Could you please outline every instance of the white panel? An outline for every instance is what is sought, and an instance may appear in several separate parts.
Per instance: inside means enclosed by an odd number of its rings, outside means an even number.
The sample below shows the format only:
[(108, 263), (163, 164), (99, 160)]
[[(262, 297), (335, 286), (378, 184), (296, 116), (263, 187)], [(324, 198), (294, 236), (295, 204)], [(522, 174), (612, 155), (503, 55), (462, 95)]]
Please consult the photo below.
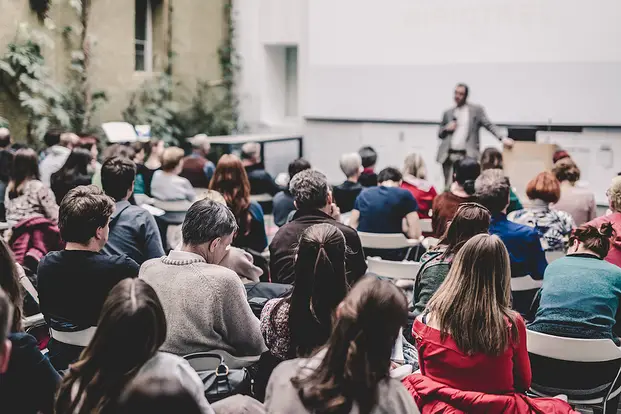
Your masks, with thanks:
[(261, 10), (261, 24), (260, 39), (263, 44), (275, 44), (298, 45), (302, 36), (302, 31), (304, 27), (301, 23), (302, 21), (303, 2), (296, 0), (251, 0), (260, 4)]

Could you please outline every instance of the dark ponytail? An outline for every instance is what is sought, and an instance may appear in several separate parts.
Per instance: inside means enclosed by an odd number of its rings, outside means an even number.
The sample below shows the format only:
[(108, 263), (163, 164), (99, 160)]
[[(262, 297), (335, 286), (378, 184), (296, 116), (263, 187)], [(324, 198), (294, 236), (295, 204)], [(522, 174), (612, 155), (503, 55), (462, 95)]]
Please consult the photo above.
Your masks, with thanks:
[(473, 158), (467, 157), (466, 158), (456, 161), (453, 168), (454, 174), (454, 179), (464, 190), (467, 194), (472, 195), (475, 193), (475, 181), (480, 174), (481, 170), (481, 167), (478, 161)]
[(601, 258), (603, 258), (607, 256), (610, 249), (611, 239), (617, 235), (613, 227), (611, 222), (602, 223), (599, 229), (591, 225), (583, 225), (575, 229), (569, 241), (570, 245), (574, 243), (576, 240), (582, 244), (585, 248), (594, 252)]

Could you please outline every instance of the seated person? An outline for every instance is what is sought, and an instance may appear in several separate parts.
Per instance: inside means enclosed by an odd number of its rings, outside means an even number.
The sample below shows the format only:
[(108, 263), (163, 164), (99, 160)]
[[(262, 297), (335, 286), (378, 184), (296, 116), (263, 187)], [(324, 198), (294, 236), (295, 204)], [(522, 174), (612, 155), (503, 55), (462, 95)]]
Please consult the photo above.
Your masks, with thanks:
[(350, 225), (359, 231), (370, 233), (404, 233), (409, 239), (418, 239), (421, 235), (420, 223), (417, 212), (418, 208), (417, 202), (410, 192), (400, 187), (402, 180), (402, 175), (397, 169), (389, 167), (382, 170), (378, 176), (378, 186), (366, 189), (357, 197), (350, 219)]
[(250, 185), (245, 171), (239, 158), (232, 154), (224, 154), (219, 160), (209, 188), (221, 194), (236, 218), (238, 229), (237, 235), (233, 241), (232, 246), (249, 249), (258, 254), (264, 251), (268, 244), (265, 226), (263, 208), (256, 202), (250, 200)]
[[(274, 221), (277, 226), (281, 227), (285, 224), (290, 213), (295, 210), (294, 200), (292, 195), (288, 188), (287, 188), (275, 195), (273, 199), (273, 211)], [(312, 168), (309, 162), (302, 158), (298, 158), (290, 163), (288, 167), (289, 181), (298, 173), (304, 170)]]
[(416, 153), (412, 153), (405, 158), (403, 170), (403, 179), (401, 187), (411, 192), (418, 204), (418, 212), (419, 218), (424, 219), (431, 218), (431, 209), (433, 201), (438, 194), (432, 184), (425, 179), (427, 173), (425, 163), (422, 157)]
[(440, 239), (436, 248), (429, 251), (421, 258), (422, 265), (416, 277), (414, 291), (414, 317), (422, 314), (428, 302), (446, 278), (456, 255), (466, 242), (475, 235), (488, 233), (491, 215), (488, 209), (475, 203), (465, 203), (460, 205), (444, 236)]
[(180, 249), (171, 251), (168, 256), (147, 261), (141, 266), (140, 277), (152, 286), (161, 301), (169, 327), (162, 351), (180, 355), (213, 350), (223, 350), (235, 356), (256, 356), (266, 350), (257, 319), (253, 314), (246, 297), (246, 291), (239, 277), (235, 272), (219, 265), (226, 253), (238, 228), (235, 217), (228, 207), (210, 200), (201, 200), (194, 203), (188, 211), (182, 226), (182, 245)]
[(158, 200), (165, 201), (187, 201), (192, 202), (197, 198), (194, 189), (189, 181), (185, 178), (178, 176), (183, 168), (183, 160), (184, 154), (183, 150), (177, 147), (169, 147), (164, 150), (162, 158), (161, 170), (155, 170), (151, 183), (151, 195)]
[(363, 186), (358, 181), (363, 169), (362, 168), (362, 161), (360, 155), (357, 153), (351, 153), (347, 154), (343, 154), (340, 160), (340, 167), (347, 179), (342, 184), (338, 185), (333, 188), (333, 194), (336, 204), (342, 213), (346, 213), (353, 210), (355, 201), (362, 190)]
[(93, 175), (95, 171), (95, 161), (90, 150), (79, 148), (74, 148), (69, 155), (66, 161), (60, 169), (51, 175), (50, 186), (55, 195), (57, 204), (60, 204), (64, 196), (72, 189), (80, 185), (87, 185), (91, 184)]
[(180, 176), (187, 179), (194, 188), (208, 188), (210, 180), (213, 176), (215, 169), (215, 164), (206, 158), (211, 148), (207, 135), (200, 134), (193, 137), (188, 140), (192, 147), (192, 153), (183, 159), (183, 167)]
[[(513, 409), (518, 399), (524, 406), (534, 406), (533, 412), (572, 412), (570, 406), (560, 399), (547, 399), (545, 403), (555, 401), (552, 407), (537, 407), (541, 400), (531, 399), (523, 395), (531, 386), (531, 368), (526, 343), (526, 328), (523, 318), (511, 309), (509, 254), (502, 241), (496, 235), (480, 234), (468, 240), (457, 254), (446, 279), (428, 303), (426, 309), (414, 322), (413, 331), (418, 349), (421, 373), (413, 374), (405, 379), (404, 383), (424, 411), (426, 407), (433, 407), (434, 412), (518, 412)], [(421, 398), (429, 393), (430, 388), (451, 388), (451, 395), (467, 392), (478, 397), (449, 399)], [(500, 400), (510, 396), (508, 404), (503, 406), (508, 411), (485, 409), (487, 404), (492, 405), (494, 400)]]
[(432, 225), (434, 236), (438, 238), (442, 236), (446, 230), (448, 223), (452, 220), (459, 205), (466, 202), (472, 201), (476, 201), (474, 197), (475, 190), (474, 185), (475, 181), (481, 172), (480, 166), (477, 160), (466, 157), (455, 162), (453, 168), (453, 180), (449, 191), (445, 191), (434, 199), (432, 207)]
[(529, 326), (530, 330), (557, 336), (588, 339), (612, 339), (619, 345), (619, 333), (612, 330), (616, 323), (621, 297), (621, 268), (602, 260), (609, 251), (611, 239), (615, 234), (610, 223), (603, 223), (599, 229), (590, 225), (584, 225), (576, 229), (570, 238), (568, 255), (553, 262), (546, 268), (539, 306), (534, 320)]
[(375, 166), (377, 162), (377, 152), (373, 148), (369, 146), (365, 146), (360, 149), (359, 152), (361, 159), (363, 170), (359, 177), (358, 182), (364, 187), (370, 187), (377, 186), (378, 182), (378, 178), (375, 172)]
[[(484, 171), (490, 169), (498, 169), (503, 170), (503, 157), (501, 152), (497, 149), (493, 147), (488, 147), (482, 152), (481, 157), (481, 170)], [(514, 188), (511, 188), (510, 195), (510, 201), (509, 206), (507, 209), (507, 213), (510, 213), (514, 211), (524, 209), (518, 197), (515, 193)]]
[(289, 186), (297, 209), (291, 221), (280, 228), (269, 245), (270, 257), (270, 274), (272, 282), (293, 284), (295, 280), (295, 247), (304, 231), (313, 224), (326, 223), (334, 225), (344, 234), (347, 246), (352, 252), (347, 255), (346, 266), (349, 284), (353, 284), (366, 273), (367, 267), (359, 236), (355, 230), (339, 222), (340, 214), (338, 208), (333, 202), (326, 176), (318, 171), (309, 169), (299, 173), (290, 181)]
[(365, 278), (355, 285), (335, 311), (334, 328), (325, 346), (317, 349), (310, 357), (283, 362), (275, 370), (268, 383), (265, 401), (266, 411), (270, 413), (369, 413), (414, 414), (419, 412), (414, 401), (400, 382), (389, 377), (391, 351), (407, 316), (405, 296), (393, 283), (372, 278)]
[(48, 345), (50, 359), (55, 368), (62, 370), (78, 358), (84, 346), (68, 344), (65, 333), (86, 330), (97, 325), (103, 304), (112, 287), (125, 278), (136, 277), (139, 270), (138, 264), (126, 255), (107, 255), (101, 252), (108, 239), (110, 217), (114, 211), (114, 201), (96, 186), (78, 186), (69, 192), (63, 199), (60, 208), (59, 226), (62, 239), (66, 242), (65, 250), (48, 253), (40, 262), (38, 269), (38, 290), (41, 310), (51, 329), (51, 338)]
[(597, 208), (594, 194), (590, 189), (577, 186), (577, 183), (580, 179), (580, 170), (574, 162), (569, 157), (558, 161), (554, 166), (553, 172), (560, 183), (560, 187), (561, 191), (559, 200), (553, 205), (554, 209), (566, 212), (572, 216), (576, 225), (579, 226), (596, 218), (597, 212)]
[[(475, 183), (477, 201), (489, 209), (492, 215), (489, 232), (498, 236), (504, 243), (509, 253), (511, 269), (511, 277), (529, 276), (536, 280), (542, 280), (547, 262), (539, 240), (539, 235), (532, 227), (512, 222), (507, 219), (506, 211), (508, 207), (511, 187), (509, 180), (500, 169), (492, 169), (483, 171)], [(527, 315), (536, 291), (513, 291), (513, 308), (523, 315)]]
[[(603, 223), (611, 223), (617, 235), (621, 236), (621, 177), (617, 176), (612, 179), (612, 182), (606, 193), (609, 201), (609, 206), (612, 213), (600, 217), (593, 220), (587, 224), (600, 228)], [(610, 242), (610, 249), (605, 259), (608, 262), (621, 267), (621, 239), (616, 238)]]
[(158, 226), (153, 216), (143, 208), (130, 204), (129, 199), (133, 192), (136, 173), (136, 166), (131, 160), (121, 157), (113, 157), (105, 160), (101, 169), (102, 184), (104, 192), (116, 201), (115, 210), (110, 220), (108, 240), (102, 250), (105, 254), (112, 255), (126, 254), (140, 265), (147, 260), (165, 255)]
[(250, 183), (250, 190), (252, 195), (265, 194), (276, 195), (281, 189), (275, 182), (273, 178), (265, 169), (262, 163), (261, 156), (261, 147), (259, 143), (254, 142), (250, 142), (243, 145), (241, 151), (241, 159)]
[(556, 203), (560, 197), (560, 184), (554, 175), (549, 172), (544, 172), (539, 174), (528, 183), (526, 193), (531, 202), (529, 207), (521, 210), (514, 211), (508, 215), (508, 220), (521, 224), (527, 225), (534, 228), (538, 233), (540, 237), (540, 241), (544, 251), (566, 251), (565, 242), (575, 226), (574, 220), (568, 213), (550, 208), (550, 204)]

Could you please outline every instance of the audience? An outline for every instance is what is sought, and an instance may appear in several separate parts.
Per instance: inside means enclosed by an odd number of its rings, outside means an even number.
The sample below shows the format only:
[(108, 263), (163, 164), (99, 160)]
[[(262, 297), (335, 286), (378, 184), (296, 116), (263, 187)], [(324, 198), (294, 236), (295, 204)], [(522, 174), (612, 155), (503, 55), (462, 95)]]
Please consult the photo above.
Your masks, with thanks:
[(361, 159), (363, 170), (359, 177), (358, 181), (360, 185), (364, 187), (368, 187), (377, 186), (378, 182), (378, 178), (375, 172), (375, 166), (377, 162), (377, 152), (373, 148), (369, 146), (365, 146), (360, 149), (359, 152)]
[(382, 170), (378, 176), (378, 186), (366, 189), (357, 197), (350, 219), (350, 225), (359, 231), (370, 233), (404, 233), (409, 239), (417, 239), (421, 236), (421, 232), (418, 214), (418, 206), (416, 200), (410, 192), (400, 187), (402, 180), (402, 175), (397, 169), (389, 167)]
[(145, 159), (144, 163), (145, 167), (152, 171), (158, 170), (161, 168), (163, 155), (166, 148), (164, 140), (158, 139), (152, 139), (145, 148), (146, 153), (144, 159)]
[(72, 149), (79, 144), (79, 137), (73, 133), (68, 132), (64, 133), (61, 133), (59, 137), (58, 143), (48, 148), (45, 158), (40, 163), (41, 180), (45, 185), (50, 186), (52, 174), (60, 170), (65, 163), (70, 154)]
[(534, 322), (528, 326), (531, 330), (559, 336), (588, 339), (612, 339), (619, 345), (618, 333), (612, 329), (616, 323), (621, 297), (621, 268), (604, 261), (611, 244), (610, 239), (616, 235), (610, 223), (603, 223), (599, 229), (590, 225), (584, 225), (576, 229), (570, 238), (568, 255), (549, 264), (545, 273), (540, 302)]
[[(41, 311), (51, 329), (51, 339), (48, 345), (50, 361), (60, 371), (77, 359), (98, 321), (103, 304), (112, 287), (125, 278), (136, 277), (139, 270), (138, 264), (125, 255), (107, 255), (101, 252), (108, 239), (110, 217), (114, 211), (114, 202), (97, 187), (91, 185), (78, 187), (72, 190), (64, 197), (60, 207), (59, 227), (62, 239), (66, 242), (65, 250), (48, 253), (41, 261), (38, 268), (38, 288)], [(83, 339), (77, 340), (76, 335)]]
[[(510, 255), (511, 277), (529, 276), (533, 279), (542, 280), (547, 264), (546, 258), (541, 246), (538, 233), (531, 227), (509, 221), (506, 214), (509, 202), (511, 186), (509, 180), (500, 169), (492, 169), (484, 171), (475, 183), (477, 200), (491, 211), (492, 215), (489, 232), (498, 236), (504, 243)], [(536, 291), (513, 291), (513, 308), (525, 316), (529, 312), (531, 303)]]
[(0, 221), (5, 221), (5, 215), (4, 198), (7, 186), (10, 180), (11, 172), (13, 163), (14, 153), (11, 148), (12, 140), (10, 132), (7, 128), (0, 128)]
[(362, 160), (359, 153), (346, 153), (348, 154), (343, 154), (340, 160), (340, 167), (347, 179), (341, 184), (334, 187), (333, 190), (334, 201), (342, 213), (347, 213), (353, 210), (356, 199), (362, 190), (362, 186), (358, 181), (363, 170), (362, 165)]
[(210, 190), (216, 191), (223, 195), (224, 199), (236, 218), (238, 229), (237, 235), (231, 244), (236, 247), (249, 249), (259, 254), (264, 251), (268, 244), (265, 226), (263, 208), (256, 202), (250, 200), (250, 186), (248, 177), (240, 159), (236, 156), (231, 154), (225, 154), (219, 160), (213, 177), (209, 186)]
[(177, 147), (170, 147), (163, 150), (161, 165), (161, 169), (154, 172), (151, 184), (151, 193), (153, 197), (161, 201), (186, 201), (193, 202), (196, 198), (195, 190), (187, 179), (179, 176), (183, 168), (183, 161), (184, 153), (182, 149)]
[(310, 355), (314, 350), (325, 343), (330, 335), (333, 314), (337, 306), (345, 297), (348, 287), (345, 268), (346, 242), (343, 233), (333, 225), (324, 223), (310, 226), (302, 234), (296, 250), (295, 267), (295, 285), (290, 295), (282, 299), (273, 299), (267, 302), (261, 314), (261, 330), (270, 353), (281, 360)]
[(565, 241), (575, 226), (574, 220), (568, 213), (550, 208), (550, 204), (558, 203), (560, 196), (560, 184), (554, 175), (549, 172), (542, 172), (529, 182), (527, 186), (526, 193), (531, 202), (530, 207), (510, 213), (508, 217), (509, 220), (520, 224), (524, 224), (534, 228), (538, 233), (544, 251), (566, 251)]
[(445, 191), (434, 199), (432, 207), (432, 226), (435, 237), (441, 237), (445, 232), (449, 222), (452, 220), (459, 205), (464, 202), (475, 201), (474, 196), (475, 191), (474, 184), (481, 171), (479, 163), (473, 158), (466, 157), (455, 162), (453, 169), (453, 180), (449, 191)]
[[(150, 197), (151, 195), (151, 184), (154, 172), (144, 165), (147, 158), (147, 152), (150, 151), (151, 147), (149, 142), (135, 141), (137, 142), (132, 143), (131, 148), (133, 152), (132, 156), (127, 158), (132, 159), (136, 165), (137, 169), (134, 192), (134, 194), (144, 194)], [(107, 160), (107, 157), (103, 158)]]
[(117, 414), (134, 414), (138, 413), (161, 414), (173, 414), (177, 413), (190, 414), (202, 414), (203, 412), (197, 400), (187, 388), (177, 378), (172, 378), (168, 375), (162, 376), (149, 376), (141, 375), (130, 382), (121, 395), (118, 403), (115, 408)]
[(606, 192), (609, 202), (611, 213), (593, 220), (588, 223), (586, 223), (599, 229), (603, 223), (611, 223), (617, 236), (611, 242), (610, 249), (605, 259), (606, 261), (621, 267), (621, 240), (618, 238), (621, 237), (621, 176), (613, 177), (610, 188)]
[(249, 180), (251, 194), (255, 195), (262, 194), (269, 194), (272, 196), (276, 195), (281, 189), (275, 182), (273, 178), (265, 169), (262, 163), (261, 154), (261, 144), (254, 142), (250, 142), (243, 145), (241, 151), (241, 159)]
[(52, 413), (55, 392), (60, 381), (60, 377), (49, 361), (47, 357), (40, 352), (36, 339), (22, 330), (23, 301), (18, 269), (12, 255), (4, 243), (0, 240), (0, 396), (0, 402), (2, 409), (9, 413)]
[[(278, 227), (282, 227), (286, 222), (291, 212), (295, 211), (294, 199), (288, 187), (275, 195), (273, 199), (273, 210), (274, 222)], [(298, 173), (311, 168), (310, 162), (302, 158), (298, 158), (290, 163), (288, 167), (289, 181)]]
[(576, 225), (579, 226), (594, 219), (597, 215), (597, 210), (594, 193), (585, 188), (577, 187), (576, 184), (580, 178), (580, 170), (570, 158), (565, 158), (560, 160), (554, 165), (553, 172), (560, 183), (560, 199), (553, 205), (554, 209), (566, 212), (571, 215)]
[(478, 234), (488, 233), (491, 216), (489, 209), (475, 203), (465, 203), (460, 205), (454, 217), (442, 238), (440, 239), (436, 248), (426, 253), (421, 259), (421, 267), (415, 279), (414, 296), (414, 317), (422, 314), (428, 302), (444, 281), (453, 263), (455, 256), (469, 239)]
[(432, 204), (437, 194), (436, 190), (430, 182), (425, 179), (427, 173), (425, 163), (422, 157), (418, 154), (412, 153), (405, 158), (403, 170), (403, 181), (400, 187), (409, 191), (413, 195), (417, 202), (418, 206), (418, 214), (421, 219), (427, 219), (431, 218), (431, 212)]
[[(481, 169), (482, 171), (490, 169), (498, 169), (503, 170), (503, 157), (501, 152), (497, 149), (493, 147), (488, 147), (482, 152), (481, 157)], [(507, 213), (523, 209), (523, 207), (518, 197), (515, 193), (513, 186), (510, 190), (510, 201), (509, 205), (507, 209)]]
[(269, 245), (270, 257), (270, 273), (272, 282), (283, 283), (295, 283), (295, 247), (304, 231), (313, 224), (326, 223), (336, 226), (345, 236), (346, 244), (351, 252), (346, 259), (346, 265), (348, 281), (351, 284), (355, 283), (360, 277), (366, 273), (367, 267), (359, 236), (355, 230), (350, 227), (339, 222), (340, 214), (338, 208), (333, 202), (326, 176), (315, 170), (309, 169), (296, 174), (288, 185), (293, 196), (297, 209), (291, 221), (280, 228)]
[(480, 234), (471, 238), (456, 255), (454, 262), (445, 280), (429, 302), (423, 314), (416, 318), (413, 328), (413, 335), (416, 339), (419, 355), (421, 373), (408, 376), (404, 382), (423, 411), (429, 406), (438, 412), (527, 412), (516, 408), (521, 405), (532, 407), (532, 412), (573, 412), (568, 404), (558, 399), (534, 400), (522, 395), (528, 390), (531, 383), (531, 369), (526, 343), (526, 329), (524, 321), (519, 314), (511, 310), (510, 269), (509, 255), (502, 241), (495, 235)]
[(57, 171), (51, 175), (51, 188), (55, 195), (57, 204), (60, 204), (64, 196), (72, 189), (78, 186), (91, 184), (92, 178), (92, 171), (88, 170), (94, 160), (90, 151), (82, 148), (76, 148), (72, 150), (63, 166)]
[(139, 276), (152, 286), (160, 298), (170, 327), (162, 350), (179, 355), (212, 350), (223, 350), (236, 356), (260, 355), (266, 348), (260, 331), (259, 322), (253, 314), (247, 301), (245, 288), (237, 274), (231, 270), (218, 265), (224, 258), (238, 228), (234, 215), (225, 205), (209, 200), (201, 200), (194, 203), (188, 211), (182, 226), (182, 245), (180, 250), (173, 250), (166, 257), (149, 260), (142, 265)]
[(37, 156), (34, 150), (30, 149), (20, 149), (15, 154), (10, 180), (7, 187), (5, 199), (6, 217), (8, 222), (16, 223), (34, 217), (43, 217), (48, 219), (55, 223), (58, 222), (58, 209), (53, 192), (39, 180), (40, 177)]
[(129, 199), (133, 192), (136, 173), (136, 166), (130, 159), (119, 157), (111, 157), (106, 160), (102, 166), (101, 171), (102, 184), (104, 192), (115, 201), (115, 210), (110, 219), (108, 240), (102, 250), (106, 254), (113, 256), (124, 254), (128, 256), (140, 265), (147, 260), (165, 255), (163, 244), (157, 224), (153, 216), (143, 208), (130, 204)]
[(400, 330), (407, 320), (407, 302), (402, 292), (392, 283), (371, 278), (366, 278), (357, 283), (337, 308), (332, 333), (325, 345), (308, 358), (285, 361), (276, 368), (268, 384), (265, 402), (267, 412), (282, 413), (383, 413), (400, 414), (420, 412), (400, 382), (389, 377), (391, 351)]
[(76, 363), (71, 365), (60, 387), (55, 407), (55, 414), (83, 414), (95, 412), (118, 412), (112, 408), (119, 396), (132, 379), (150, 375), (164, 375), (177, 381), (192, 397), (200, 408), (199, 412), (205, 414), (213, 412), (203, 393), (203, 385), (198, 375), (185, 360), (177, 356), (158, 351), (166, 338), (167, 330), (167, 323), (162, 306), (154, 290), (144, 281), (136, 279), (128, 279), (122, 281), (112, 289), (103, 306), (97, 328), (92, 339)]
[(192, 148), (192, 153), (183, 159), (183, 167), (180, 176), (187, 179), (193, 187), (200, 188), (208, 188), (210, 181), (214, 174), (215, 168), (215, 164), (206, 158), (209, 153), (211, 147), (207, 135), (200, 134), (193, 137), (188, 140)]

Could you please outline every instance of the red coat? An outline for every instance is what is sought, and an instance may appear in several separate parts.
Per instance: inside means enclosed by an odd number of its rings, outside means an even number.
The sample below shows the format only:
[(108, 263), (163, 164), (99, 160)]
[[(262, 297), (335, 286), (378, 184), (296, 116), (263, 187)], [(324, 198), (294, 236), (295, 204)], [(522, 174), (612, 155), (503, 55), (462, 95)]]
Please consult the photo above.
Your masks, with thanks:
[(43, 217), (33, 217), (19, 222), (12, 230), (12, 234), (9, 245), (14, 253), (17, 262), (28, 267), (31, 271), (36, 272), (36, 266), (42, 257), (51, 251), (56, 251), (64, 249), (64, 242), (62, 242), (58, 226), (48, 219)]
[(413, 374), (403, 379), (403, 384), (413, 396), (417, 405), (421, 410), (421, 414), (433, 414), (437, 413), (448, 414), (502, 414), (506, 413), (527, 414), (560, 414), (577, 413), (564, 401), (554, 398), (531, 398), (517, 392), (500, 395), (496, 394), (488, 394), (472, 391), (462, 391), (442, 384), (420, 374)]
[(411, 192), (411, 193), (417, 201), (419, 218), (423, 219), (427, 218), (431, 218), (430, 210), (431, 210), (433, 201), (438, 194), (432, 184), (427, 181), (408, 175), (404, 175), (401, 187)]

